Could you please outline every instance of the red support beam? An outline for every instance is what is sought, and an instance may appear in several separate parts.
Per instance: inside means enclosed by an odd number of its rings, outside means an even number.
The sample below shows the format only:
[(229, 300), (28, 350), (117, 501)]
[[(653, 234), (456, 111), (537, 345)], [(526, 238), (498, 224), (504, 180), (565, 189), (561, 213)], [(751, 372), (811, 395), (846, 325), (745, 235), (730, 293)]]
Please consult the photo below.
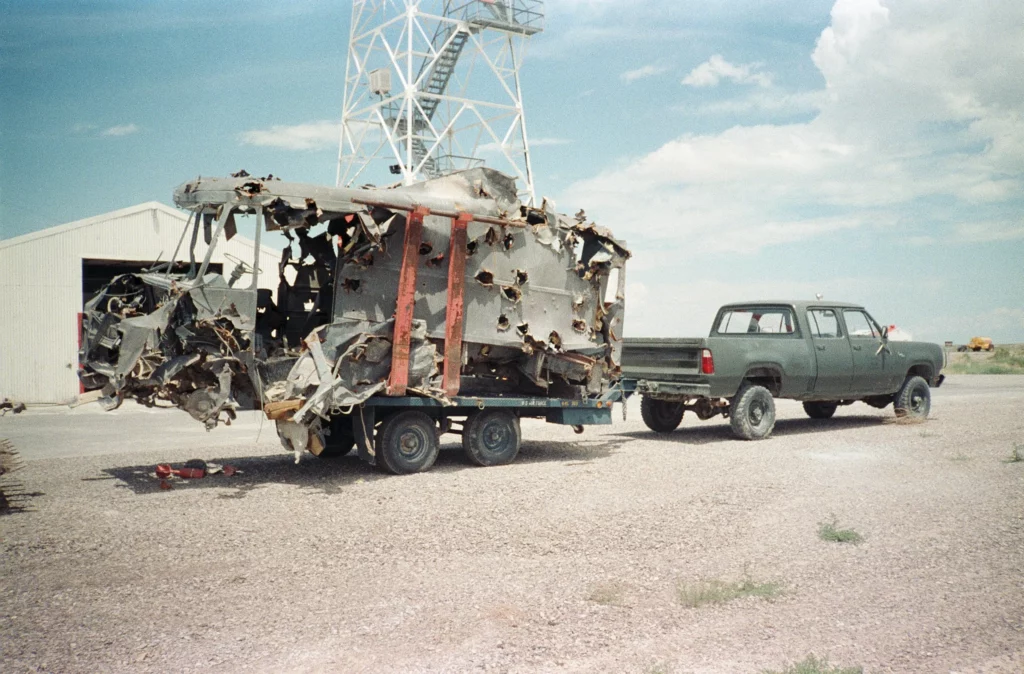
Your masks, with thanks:
[(457, 217), (452, 219), (451, 237), (450, 242), (446, 321), (446, 335), (444, 361), (444, 388), (447, 396), (456, 396), (459, 392), (461, 381), (462, 348), (464, 309), (465, 266), (467, 250), (467, 225), (474, 218), (468, 213), (459, 213)]
[(393, 339), (391, 371), (386, 393), (391, 396), (404, 396), (408, 385), (410, 355), (411, 329), (415, 304), (415, 295), (419, 257), (419, 249), (422, 237), (423, 219), (431, 211), (421, 206), (412, 211), (407, 218), (403, 248), (403, 256), (397, 298)]

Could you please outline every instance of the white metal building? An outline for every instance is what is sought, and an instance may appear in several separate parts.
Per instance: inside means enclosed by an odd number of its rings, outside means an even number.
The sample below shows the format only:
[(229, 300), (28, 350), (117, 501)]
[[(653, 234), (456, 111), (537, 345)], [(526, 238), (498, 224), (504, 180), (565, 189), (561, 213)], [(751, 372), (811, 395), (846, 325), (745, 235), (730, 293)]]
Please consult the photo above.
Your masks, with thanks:
[[(148, 202), (136, 206), (0, 241), (0, 397), (27, 403), (68, 403), (79, 395), (78, 367), (79, 317), (85, 296), (94, 293), (103, 282), (120, 273), (137, 271), (158, 260), (168, 260), (177, 247), (188, 219), (187, 214), (157, 202)], [(220, 241), (211, 260), (211, 270), (215, 263), (228, 272), (234, 266), (223, 258), (226, 253), (251, 263), (254, 258), (254, 242), (238, 234), (229, 241)], [(260, 267), (271, 272), (260, 274), (258, 287), (276, 289), (278, 282), (276, 270), (281, 251), (263, 245), (260, 252)], [(200, 261), (207, 251), (200, 235), (196, 253)], [(188, 261), (187, 239), (176, 257), (182, 261)]]

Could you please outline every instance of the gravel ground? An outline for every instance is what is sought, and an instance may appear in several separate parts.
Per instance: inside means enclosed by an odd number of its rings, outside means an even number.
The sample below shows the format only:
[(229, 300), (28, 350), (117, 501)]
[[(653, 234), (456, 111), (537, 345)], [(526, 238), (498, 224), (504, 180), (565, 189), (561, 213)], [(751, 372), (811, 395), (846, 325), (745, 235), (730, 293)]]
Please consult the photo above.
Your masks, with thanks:
[[(514, 465), (472, 468), (451, 441), (431, 473), (386, 477), (352, 457), (324, 462), (309, 456), (299, 465), (278, 449), (272, 426), (249, 419), (207, 435), (173, 413), (42, 410), (0, 418), (0, 434), (21, 449), (27, 466), (16, 475), (33, 496), (26, 511), (0, 517), (0, 668), (5, 672), (435, 672), (752, 672), (780, 668), (811, 653), (872, 672), (1024, 672), (1024, 463), (1006, 463), (1015, 443), (1024, 446), (1024, 376), (953, 376), (934, 394), (932, 419), (923, 424), (894, 423), (891, 413), (855, 404), (825, 423), (806, 419), (798, 404), (781, 400), (775, 435), (763, 443), (734, 441), (725, 422), (686, 419), (681, 430), (662, 438), (647, 431), (631, 403), (629, 420), (575, 436), (569, 428), (524, 421), (524, 449)], [(704, 580), (738, 580), (780, 582), (780, 595), (688, 608), (678, 600), (678, 588)], [(195, 458), (235, 464), (243, 472), (160, 488), (151, 474), (155, 463)], [(832, 517), (865, 536), (859, 545), (820, 541), (817, 525)]]

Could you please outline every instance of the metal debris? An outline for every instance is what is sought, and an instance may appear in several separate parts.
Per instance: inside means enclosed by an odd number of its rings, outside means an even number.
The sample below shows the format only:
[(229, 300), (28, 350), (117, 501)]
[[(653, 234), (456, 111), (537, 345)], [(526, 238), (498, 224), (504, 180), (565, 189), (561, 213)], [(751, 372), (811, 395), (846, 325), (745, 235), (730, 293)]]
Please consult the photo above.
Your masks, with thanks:
[[(377, 395), (419, 395), (444, 400), (453, 395), (548, 395), (581, 399), (607, 391), (618, 378), (628, 250), (607, 231), (585, 221), (581, 210), (575, 220), (556, 214), (546, 200), (539, 210), (518, 203), (513, 179), (489, 169), (475, 169), (406, 187), (345, 189), (284, 182), (240, 172), (231, 178), (192, 180), (174, 191), (176, 205), (193, 213), (182, 239), (189, 242), (190, 270), (184, 274), (156, 271), (118, 276), (86, 304), (81, 357), (85, 387), (102, 389), (104, 407), (113, 408), (129, 397), (145, 405), (179, 407), (210, 428), (233, 419), (239, 409), (262, 409), (276, 424), (283, 446), (296, 453), (323, 448), (330, 418)], [(214, 247), (233, 231), (237, 214), (257, 217), (256, 259), (237, 262), (228, 278), (210, 271), (210, 251), (202, 261), (194, 257), (200, 229)], [(256, 288), (255, 276), (275, 263), (258, 259), (262, 233), (278, 231), (287, 241), (277, 266), (278, 293)]]

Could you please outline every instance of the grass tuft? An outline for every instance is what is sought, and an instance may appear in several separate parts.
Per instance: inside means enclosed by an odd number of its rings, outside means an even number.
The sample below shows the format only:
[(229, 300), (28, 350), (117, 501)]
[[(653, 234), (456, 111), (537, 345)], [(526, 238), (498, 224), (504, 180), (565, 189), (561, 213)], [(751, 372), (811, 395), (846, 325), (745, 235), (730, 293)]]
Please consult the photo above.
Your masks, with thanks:
[(764, 670), (764, 674), (863, 674), (863, 668), (859, 666), (851, 667), (845, 667), (833, 666), (824, 658), (820, 659), (812, 654), (800, 662), (793, 663), (783, 670)]
[(819, 523), (818, 535), (820, 539), (831, 542), (856, 544), (862, 542), (863, 538), (859, 533), (852, 529), (844, 529), (838, 528), (838, 521), (833, 514), (830, 521)]
[(1003, 462), (1007, 463), (1019, 463), (1024, 462), (1024, 444), (1015, 444), (1010, 456)]
[(767, 600), (771, 600), (783, 593), (782, 583), (776, 582), (756, 582), (748, 576), (737, 582), (727, 582), (718, 580), (702, 581), (691, 584), (680, 584), (677, 588), (677, 596), (680, 603), (689, 608), (695, 608), (710, 604), (719, 604), (746, 597), (753, 597)]

